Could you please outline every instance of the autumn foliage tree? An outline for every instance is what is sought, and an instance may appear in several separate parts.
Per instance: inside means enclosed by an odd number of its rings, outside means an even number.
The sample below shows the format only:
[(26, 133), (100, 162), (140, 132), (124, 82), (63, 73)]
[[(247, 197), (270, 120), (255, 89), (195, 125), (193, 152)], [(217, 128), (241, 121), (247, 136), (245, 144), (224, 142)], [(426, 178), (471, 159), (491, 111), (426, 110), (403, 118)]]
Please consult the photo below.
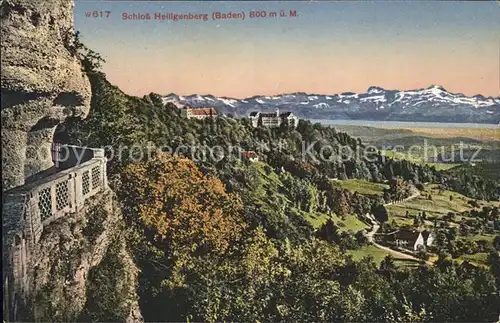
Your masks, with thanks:
[(164, 154), (159, 154), (146, 161), (129, 164), (122, 174), (122, 180), (123, 186), (121, 190), (124, 197), (125, 208), (131, 217), (136, 217), (153, 236), (156, 241), (164, 242), (172, 256), (176, 258), (186, 254), (221, 254), (226, 250), (233, 240), (237, 239), (245, 225), (239, 217), (242, 206), (239, 197), (226, 192), (223, 184), (219, 179), (208, 177), (202, 174), (191, 160)]

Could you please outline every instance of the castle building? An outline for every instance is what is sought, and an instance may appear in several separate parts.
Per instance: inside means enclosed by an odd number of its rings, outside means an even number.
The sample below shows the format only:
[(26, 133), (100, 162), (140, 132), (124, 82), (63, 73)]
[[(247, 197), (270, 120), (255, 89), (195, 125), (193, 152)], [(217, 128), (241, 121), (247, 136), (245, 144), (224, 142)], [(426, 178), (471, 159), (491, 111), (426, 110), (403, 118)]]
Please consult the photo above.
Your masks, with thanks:
[(195, 118), (196, 119), (203, 119), (211, 117), (217, 117), (217, 111), (212, 107), (207, 107), (193, 108), (188, 106), (184, 106), (181, 110), (181, 115), (186, 118), (189, 119)]
[(253, 127), (259, 126), (259, 121), (261, 121), (262, 126), (267, 127), (279, 127), (282, 123), (286, 121), (291, 126), (295, 128), (298, 124), (298, 117), (294, 116), (292, 112), (288, 112), (280, 113), (278, 108), (275, 113), (265, 113), (258, 111), (251, 112), (249, 116)]

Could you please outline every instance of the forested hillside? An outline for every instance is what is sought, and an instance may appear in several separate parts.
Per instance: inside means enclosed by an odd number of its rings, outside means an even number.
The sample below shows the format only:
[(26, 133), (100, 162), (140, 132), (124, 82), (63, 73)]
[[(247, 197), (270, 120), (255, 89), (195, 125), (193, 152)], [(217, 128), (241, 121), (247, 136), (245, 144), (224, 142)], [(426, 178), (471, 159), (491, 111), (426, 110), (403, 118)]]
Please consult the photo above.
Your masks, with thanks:
[[(444, 253), (433, 267), (422, 264), (414, 268), (399, 267), (389, 256), (379, 266), (368, 257), (358, 262), (347, 256), (347, 251), (368, 244), (363, 235), (348, 229), (340, 234), (331, 219), (346, 221), (351, 218), (366, 224), (365, 213), (374, 213), (381, 222), (386, 222), (382, 204), (409, 196), (411, 189), (429, 183), (448, 185), (473, 197), (480, 196), (486, 199), (498, 199), (498, 183), (477, 176), (464, 179), (439, 172), (431, 167), (385, 158), (376, 152), (348, 157), (347, 150), (357, 151), (364, 143), (335, 129), (301, 120), (296, 130), (285, 126), (278, 129), (253, 128), (247, 120), (224, 117), (199, 121), (182, 118), (177, 107), (171, 104), (164, 105), (159, 95), (151, 94), (142, 98), (128, 96), (109, 83), (101, 72), (87, 68), (92, 87), (91, 113), (86, 120), (68, 120), (58, 138), (66, 142), (94, 147), (107, 147), (110, 184), (119, 196), (128, 226), (126, 240), (140, 269), (139, 294), (142, 314), (147, 321), (378, 321), (398, 322), (419, 321), (490, 321), (498, 318), (500, 298), (500, 260), (497, 251), (491, 250), (488, 268), (476, 267), (466, 262), (461, 265), (451, 262)], [(335, 185), (335, 180), (355, 179), (387, 184), (388, 188), (380, 195), (363, 195)], [(240, 159), (234, 150), (212, 158), (204, 158), (200, 146), (239, 147), (258, 152), (261, 161), (253, 163)], [(105, 321), (112, 308), (92, 316)], [(314, 144), (304, 158), (304, 142)]]

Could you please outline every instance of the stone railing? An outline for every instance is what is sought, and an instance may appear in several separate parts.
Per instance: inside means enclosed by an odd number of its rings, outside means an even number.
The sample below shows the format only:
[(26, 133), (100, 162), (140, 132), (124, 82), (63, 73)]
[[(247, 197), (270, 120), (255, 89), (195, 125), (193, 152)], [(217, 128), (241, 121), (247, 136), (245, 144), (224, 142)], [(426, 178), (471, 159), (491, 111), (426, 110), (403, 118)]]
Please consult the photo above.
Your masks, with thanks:
[[(6, 262), (10, 268), (4, 268), (4, 282), (8, 282), (9, 292), (6, 294), (4, 289), (4, 308), (16, 308), (17, 296), (26, 294), (29, 288), (26, 278), (27, 270), (32, 248), (39, 240), (43, 232), (43, 228), (53, 221), (82, 209), (86, 200), (95, 195), (108, 189), (106, 170), (106, 158), (102, 149), (94, 149), (70, 146), (63, 146), (73, 152), (69, 159), (67, 158), (62, 167), (43, 177), (4, 193), (2, 210), (3, 216), (3, 252), (4, 266)], [(6, 295), (8, 298), (6, 304), (5, 300)]]
[(24, 231), (28, 239), (33, 237), (35, 244), (38, 240), (43, 226), (67, 214), (76, 212), (83, 207), (85, 200), (100, 192), (107, 188), (106, 165), (106, 159), (104, 155), (104, 151), (99, 149), (89, 149), (92, 154), (91, 158), (79, 165), (64, 169), (33, 182), (25, 185), (18, 189), (8, 194), (10, 198), (17, 202), (23, 199), (24, 203), (23, 221)]

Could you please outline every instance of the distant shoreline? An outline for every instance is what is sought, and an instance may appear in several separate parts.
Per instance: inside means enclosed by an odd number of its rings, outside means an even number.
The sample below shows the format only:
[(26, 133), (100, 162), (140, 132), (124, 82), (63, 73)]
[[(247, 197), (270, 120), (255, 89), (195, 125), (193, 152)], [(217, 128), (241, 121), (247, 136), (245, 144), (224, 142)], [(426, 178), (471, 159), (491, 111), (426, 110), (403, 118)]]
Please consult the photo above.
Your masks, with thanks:
[(396, 128), (400, 129), (423, 128), (468, 128), (499, 129), (500, 131), (500, 125), (488, 123), (468, 123), (426, 122), (394, 121), (386, 121), (364, 120), (346, 120), (336, 119), (332, 120), (328, 119), (306, 119), (314, 123), (320, 123), (324, 125), (360, 126), (363, 126), (379, 128)]

